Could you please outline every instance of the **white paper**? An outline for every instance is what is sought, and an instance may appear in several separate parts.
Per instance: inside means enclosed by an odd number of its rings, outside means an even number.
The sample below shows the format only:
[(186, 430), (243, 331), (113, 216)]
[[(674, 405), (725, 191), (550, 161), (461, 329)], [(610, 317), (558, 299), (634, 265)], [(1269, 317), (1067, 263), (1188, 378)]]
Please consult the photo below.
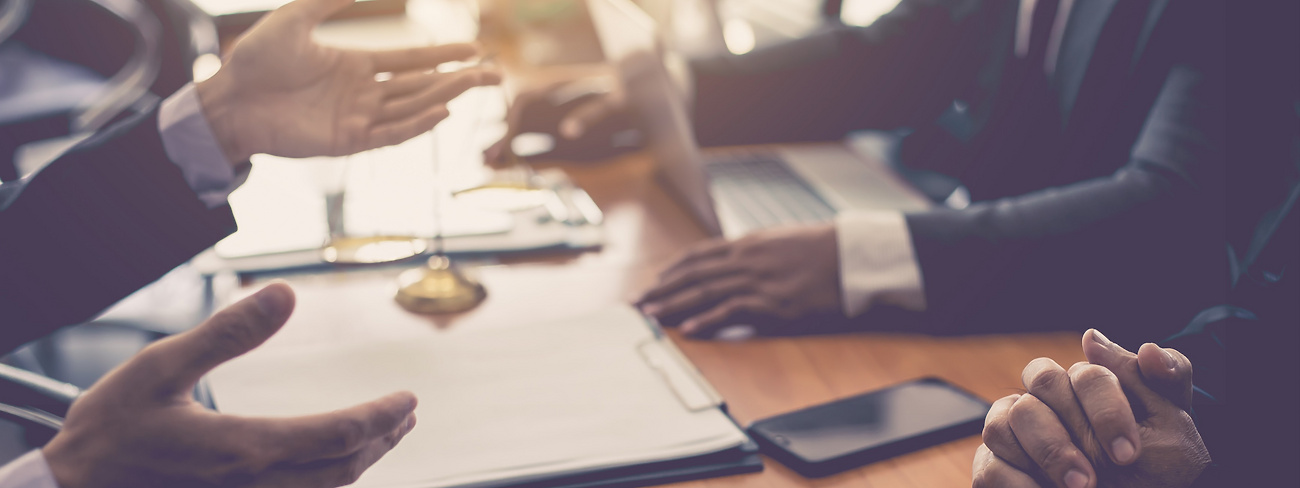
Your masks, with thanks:
[(746, 437), (717, 407), (691, 412), (638, 352), (638, 346), (655, 338), (636, 311), (622, 306), (583, 320), (448, 334), (423, 340), (392, 343), (350, 344), (285, 351), (256, 351), (216, 369), (209, 378), (217, 406), (222, 412), (254, 416), (294, 416), (329, 411), (367, 401), (398, 390), (411, 390), (420, 398), (417, 428), (354, 485), (360, 487), (447, 487), (650, 462), (715, 452), (740, 445)]

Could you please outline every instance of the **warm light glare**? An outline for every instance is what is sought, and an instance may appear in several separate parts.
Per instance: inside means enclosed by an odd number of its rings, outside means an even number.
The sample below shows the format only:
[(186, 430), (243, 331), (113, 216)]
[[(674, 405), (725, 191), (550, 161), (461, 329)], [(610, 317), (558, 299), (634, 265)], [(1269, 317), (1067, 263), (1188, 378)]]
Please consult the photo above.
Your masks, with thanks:
[(901, 0), (843, 0), (840, 18), (844, 24), (856, 26), (866, 26), (875, 22), (878, 18), (891, 11), (899, 4)]
[(221, 59), (215, 54), (208, 53), (198, 56), (194, 61), (192, 67), (194, 82), (200, 82), (206, 80), (216, 73), (220, 68), (222, 64)]
[(734, 18), (729, 20), (724, 24), (723, 33), (725, 43), (728, 50), (732, 53), (738, 55), (747, 53), (754, 49), (756, 42), (754, 30), (748, 21), (740, 18)]

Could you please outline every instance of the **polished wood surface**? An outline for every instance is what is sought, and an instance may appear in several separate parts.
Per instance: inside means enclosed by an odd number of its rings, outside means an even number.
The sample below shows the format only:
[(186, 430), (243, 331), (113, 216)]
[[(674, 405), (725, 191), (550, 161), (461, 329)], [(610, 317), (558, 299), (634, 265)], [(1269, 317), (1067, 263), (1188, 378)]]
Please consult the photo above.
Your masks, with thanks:
[[(420, 337), (486, 327), (516, 327), (553, 319), (574, 317), (629, 300), (652, 283), (655, 273), (686, 248), (707, 236), (653, 178), (653, 163), (643, 155), (630, 155), (605, 164), (566, 167), (572, 178), (587, 190), (606, 213), (607, 244), (599, 251), (516, 257), (476, 269), (489, 291), (489, 298), (479, 308), (456, 316), (426, 317), (407, 313), (394, 303), (395, 278), (404, 267), (379, 267), (344, 272), (286, 277), (299, 293), (299, 308), (284, 330), (264, 347), (277, 347), (317, 342), (339, 342)], [(729, 403), (731, 412), (743, 426), (760, 418), (930, 375), (943, 377), (990, 401), (1020, 390), (1020, 371), (1031, 359), (1045, 355), (1067, 365), (1082, 359), (1079, 334), (1065, 333), (938, 338), (915, 335), (861, 333), (836, 336), (760, 339), (737, 343), (686, 340), (670, 330), (671, 336)], [(682, 487), (968, 487), (977, 435), (823, 479), (807, 480), (769, 459), (764, 472), (683, 483)]]

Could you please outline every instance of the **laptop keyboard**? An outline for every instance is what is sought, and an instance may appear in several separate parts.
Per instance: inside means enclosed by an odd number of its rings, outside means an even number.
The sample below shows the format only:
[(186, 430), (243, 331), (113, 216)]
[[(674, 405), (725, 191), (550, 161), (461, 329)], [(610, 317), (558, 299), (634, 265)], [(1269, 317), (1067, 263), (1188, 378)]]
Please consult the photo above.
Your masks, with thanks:
[(714, 199), (727, 202), (748, 229), (766, 228), (787, 224), (829, 222), (835, 215), (834, 209), (811, 188), (804, 180), (792, 172), (779, 156), (770, 152), (743, 152), (737, 151), (710, 155), (709, 164), (704, 165), (711, 182), (711, 189)]

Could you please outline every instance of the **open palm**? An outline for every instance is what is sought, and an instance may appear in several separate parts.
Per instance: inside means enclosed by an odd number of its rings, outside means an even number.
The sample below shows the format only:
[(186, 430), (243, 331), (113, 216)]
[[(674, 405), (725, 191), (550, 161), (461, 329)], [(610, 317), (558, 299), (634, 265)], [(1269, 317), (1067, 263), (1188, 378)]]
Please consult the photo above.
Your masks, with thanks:
[[(428, 130), (448, 115), (444, 104), (472, 87), (499, 82), (500, 76), (493, 71), (474, 68), (443, 74), (434, 70), (443, 63), (466, 59), (479, 54), (476, 47), (465, 43), (385, 51), (363, 51), (325, 47), (312, 40), (311, 33), (317, 24), (355, 0), (297, 0), (267, 15), (234, 45), (219, 73), (199, 85), (199, 94), (214, 131), (231, 161), (241, 161), (258, 152), (288, 157), (338, 156), (402, 142)], [(392, 73), (383, 81), (376, 81), (378, 73)]]

